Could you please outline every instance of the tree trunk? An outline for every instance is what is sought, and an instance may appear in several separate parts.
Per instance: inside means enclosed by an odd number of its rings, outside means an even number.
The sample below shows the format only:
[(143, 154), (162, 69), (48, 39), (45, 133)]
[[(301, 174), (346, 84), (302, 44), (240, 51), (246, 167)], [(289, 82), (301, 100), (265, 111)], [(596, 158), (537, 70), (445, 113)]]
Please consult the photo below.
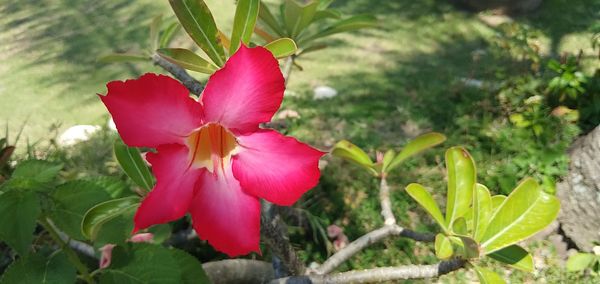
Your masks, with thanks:
[(561, 201), (561, 212), (559, 216), (559, 221), (566, 236), (570, 238), (580, 250), (590, 251), (596, 242), (600, 241), (600, 126), (598, 126), (585, 136), (581, 137), (574, 142), (569, 151), (570, 160), (569, 172), (563, 181), (558, 184), (557, 189), (557, 194)]

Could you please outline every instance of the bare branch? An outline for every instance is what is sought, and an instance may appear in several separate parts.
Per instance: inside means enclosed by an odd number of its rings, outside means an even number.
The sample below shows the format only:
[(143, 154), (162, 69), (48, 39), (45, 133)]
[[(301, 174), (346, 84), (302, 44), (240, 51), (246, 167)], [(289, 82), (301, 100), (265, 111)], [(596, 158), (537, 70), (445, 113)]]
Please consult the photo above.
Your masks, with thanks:
[(288, 275), (302, 275), (305, 271), (304, 263), (299, 259), (294, 249), (290, 243), (287, 234), (287, 230), (280, 216), (276, 211), (275, 205), (265, 201), (263, 203), (263, 208), (261, 218), (261, 230), (265, 238), (266, 242), (275, 255), (280, 258), (288, 272)]
[(444, 261), (434, 265), (412, 265), (393, 267), (376, 268), (372, 269), (354, 271), (324, 275), (313, 275), (290, 277), (272, 280), (270, 284), (285, 283), (311, 283), (316, 284), (325, 283), (330, 284), (353, 283), (367, 283), (402, 280), (412, 279), (431, 278), (437, 277), (462, 268), (467, 262), (461, 259), (452, 259), (454, 260)]
[(204, 88), (202, 84), (197, 80), (188, 74), (186, 70), (180, 67), (179, 66), (168, 61), (157, 54), (153, 54), (151, 58), (154, 64), (159, 66), (173, 75), (177, 79), (192, 93), (200, 97)]
[(404, 236), (419, 241), (433, 241), (434, 237), (432, 234), (424, 234), (405, 229), (395, 224), (393, 225), (387, 225), (364, 235), (354, 241), (333, 255), (314, 271), (318, 274), (325, 274), (329, 273), (351, 257), (365, 248), (386, 238), (392, 236)]
[(386, 177), (381, 177), (380, 190), (379, 194), (381, 206), (381, 213), (384, 219), (384, 224), (387, 225), (391, 225), (396, 224), (396, 220), (394, 216), (391, 208), (391, 204), (389, 191), (389, 187), (385, 178)]
[(274, 272), (270, 263), (258, 260), (240, 259), (230, 259), (221, 261), (207, 262), (202, 265), (209, 278), (213, 284), (240, 283), (265, 283), (274, 278)]

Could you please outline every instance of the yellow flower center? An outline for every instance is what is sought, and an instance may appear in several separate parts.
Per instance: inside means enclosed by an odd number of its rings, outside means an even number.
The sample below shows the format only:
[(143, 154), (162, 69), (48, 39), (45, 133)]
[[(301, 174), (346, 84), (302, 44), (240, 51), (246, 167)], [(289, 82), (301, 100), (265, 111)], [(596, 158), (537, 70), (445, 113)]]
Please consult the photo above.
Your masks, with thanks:
[(234, 154), (238, 144), (234, 136), (225, 128), (218, 124), (209, 124), (192, 133), (187, 139), (187, 145), (189, 149), (189, 154), (190, 166), (197, 168), (205, 168), (212, 173), (216, 169), (220, 168), (223, 170), (229, 163), (232, 155)]

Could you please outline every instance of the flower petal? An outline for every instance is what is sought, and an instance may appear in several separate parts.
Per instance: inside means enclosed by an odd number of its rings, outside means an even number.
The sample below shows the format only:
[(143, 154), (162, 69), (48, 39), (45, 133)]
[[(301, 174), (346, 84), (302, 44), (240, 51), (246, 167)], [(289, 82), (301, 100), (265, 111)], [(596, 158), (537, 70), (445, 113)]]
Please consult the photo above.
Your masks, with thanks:
[(119, 81), (113, 81), (107, 84), (108, 94), (100, 97), (113, 118), (119, 133), (126, 144), (130, 146), (155, 148), (159, 145), (174, 143), (184, 144), (185, 136), (202, 124), (202, 106), (189, 96), (189, 91), (177, 81), (167, 76), (148, 73), (135, 80)]
[(247, 254), (252, 251), (260, 253), (259, 245), (260, 235), (260, 203), (258, 199), (243, 192), (240, 186), (231, 173), (231, 167), (225, 167), (225, 173), (213, 174), (205, 170), (197, 186), (196, 194), (190, 208), (194, 227), (200, 238), (206, 240), (217, 250), (225, 253), (232, 257)]
[(259, 123), (270, 121), (272, 117), (281, 104), (285, 87), (284, 80), (277, 61), (269, 51), (261, 47), (249, 48), (242, 45), (236, 53), (230, 58), (222, 69), (216, 72), (210, 77), (202, 96), (202, 102), (204, 106), (204, 112), (206, 121), (218, 123), (236, 133), (244, 133), (257, 130)]
[(284, 136), (273, 130), (262, 130), (246, 136), (237, 136), (240, 146), (240, 152), (233, 157), (233, 174), (247, 193), (280, 205), (290, 205), (297, 201), (303, 193), (314, 187), (318, 182), (320, 175), (318, 164), (320, 158), (324, 153), (298, 141), (294, 138)]
[(134, 219), (135, 226), (134, 233), (155, 224), (159, 224), (169, 222), (182, 217), (188, 211), (190, 203), (193, 197), (194, 187), (204, 169), (196, 169), (189, 167), (188, 148), (184, 146), (176, 144), (168, 144), (157, 147), (158, 153), (147, 153), (147, 159), (152, 165), (152, 170), (157, 179), (157, 183), (154, 188), (143, 201), (136, 213)]

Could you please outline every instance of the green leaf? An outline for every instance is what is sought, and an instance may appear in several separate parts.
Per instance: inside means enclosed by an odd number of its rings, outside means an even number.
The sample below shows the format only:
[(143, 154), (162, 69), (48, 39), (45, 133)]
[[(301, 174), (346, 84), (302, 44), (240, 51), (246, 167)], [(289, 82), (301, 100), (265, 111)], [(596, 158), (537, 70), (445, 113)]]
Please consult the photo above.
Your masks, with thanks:
[(319, 2), (314, 0), (309, 1), (304, 4), (299, 3), (294, 0), (285, 0), (284, 17), (285, 26), (289, 36), (294, 39), (310, 24), (314, 17), (316, 13)]
[(182, 270), (179, 263), (173, 256), (171, 250), (159, 245), (140, 243), (135, 243), (122, 246), (116, 246), (112, 252), (112, 260), (110, 266), (102, 270), (100, 276), (100, 283), (130, 284), (149, 283), (182, 283)]
[(471, 238), (467, 236), (461, 235), (456, 236), (461, 240), (462, 244), (463, 254), (465, 258), (469, 259), (473, 259), (478, 258), (480, 254), (479, 250), (479, 246), (477, 242)]
[(314, 23), (315, 22), (326, 19), (340, 19), (342, 14), (340, 13), (342, 12), (335, 10), (331, 9), (327, 9), (325, 10), (320, 10), (316, 12), (312, 22)]
[(388, 168), (395, 156), (395, 152), (391, 149), (387, 151), (386, 152), (383, 157), (382, 162), (382, 172), (388, 173)]
[(517, 245), (512, 245), (487, 255), (488, 256), (496, 260), (506, 264), (514, 268), (522, 270), (528, 272), (534, 272), (534, 264), (532, 255), (528, 253), (525, 249)]
[(320, 38), (334, 34), (366, 28), (371, 28), (377, 26), (377, 20), (374, 16), (370, 15), (358, 15), (339, 21), (323, 29), (315, 34), (305, 38), (302, 40), (300, 46), (303, 46), (303, 44), (314, 40)]
[(280, 36), (284, 36), (285, 34), (282, 27), (281, 26), (273, 15), (268, 8), (268, 6), (261, 1), (259, 11), (259, 19), (270, 28), (274, 32), (278, 35)]
[(212, 74), (219, 68), (214, 65), (198, 55), (191, 51), (187, 49), (179, 48), (163, 48), (156, 51), (160, 56), (164, 58), (170, 62), (180, 66), (183, 68), (190, 70), (207, 74)]
[(334, 146), (331, 152), (332, 155), (345, 159), (365, 168), (374, 174), (377, 174), (373, 168), (373, 163), (370, 158), (362, 149), (357, 146), (346, 140), (341, 140)]
[(0, 240), (4, 241), (20, 255), (25, 255), (29, 249), (33, 239), (33, 235), (36, 225), (36, 221), (41, 211), (39, 200), (37, 194), (32, 191), (16, 190), (0, 193)]
[(111, 200), (98, 204), (87, 211), (81, 223), (81, 231), (84, 236), (89, 239), (92, 240), (96, 239), (98, 232), (103, 225), (109, 221), (129, 211), (136, 209), (139, 205), (139, 197), (135, 196), (134, 196)]
[(181, 28), (181, 25), (177, 22), (173, 22), (166, 27), (161, 34), (159, 40), (159, 48), (167, 48), (170, 43)]
[(111, 63), (134, 62), (148, 61), (148, 63), (150, 59), (149, 57), (142, 54), (132, 53), (113, 53), (115, 54), (110, 54), (99, 57), (97, 60), (100, 63), (104, 63), (106, 64)]
[(124, 197), (129, 194), (130, 195), (132, 193), (128, 191), (129, 187), (125, 182), (117, 178), (110, 176), (99, 176), (95, 177), (85, 178), (85, 180), (93, 183), (98, 186), (102, 188), (109, 194), (111, 198), (117, 198)]
[(453, 247), (451, 242), (445, 235), (440, 233), (436, 235), (435, 240), (435, 253), (438, 258), (443, 260), (448, 259), (453, 256)]
[(582, 271), (591, 266), (596, 259), (598, 257), (593, 254), (589, 253), (577, 253), (570, 256), (566, 264), (567, 270), (570, 271)]
[(27, 255), (16, 260), (5, 272), (0, 280), (0, 284), (29, 284), (33, 283), (54, 284), (69, 284), (76, 283), (76, 269), (70, 263), (63, 252), (54, 253), (47, 258), (41, 250), (34, 254)]
[(500, 206), (506, 199), (507, 197), (504, 195), (495, 195), (491, 197), (492, 207), (492, 216)]
[(202, 266), (202, 265), (196, 258), (181, 250), (173, 249), (170, 251), (173, 258), (177, 263), (181, 271), (181, 283), (188, 284), (206, 284), (211, 283)]
[(296, 53), (297, 49), (297, 47), (294, 41), (288, 38), (280, 38), (269, 43), (264, 46), (267, 49), (277, 58), (282, 58), (290, 56)]
[(560, 207), (558, 199), (554, 196), (544, 193), (542, 189), (535, 180), (529, 178), (520, 183), (500, 206), (491, 218), (490, 223), (482, 240), (482, 246), (488, 254), (516, 243), (533, 235), (543, 229), (555, 219), (559, 211)]
[(322, 10), (327, 9), (334, 0), (320, 0), (319, 3), (318, 10)]
[(155, 50), (158, 48), (159, 44), (158, 36), (159, 36), (160, 27), (163, 21), (162, 20), (162, 15), (157, 15), (159, 16), (154, 17), (150, 24), (149, 31), (150, 50)]
[(476, 266), (474, 266), (474, 268), (478, 277), (480, 284), (502, 284), (506, 283), (498, 274), (488, 269)]
[(235, 14), (231, 39), (229, 54), (232, 55), (236, 52), (239, 47), (242, 42), (247, 46), (253, 33), (255, 24), (258, 16), (259, 11), (260, 1), (258, 0), (238, 0)]
[(15, 170), (12, 175), (12, 178), (23, 178), (31, 180), (41, 184), (46, 184), (52, 182), (56, 177), (64, 165), (56, 163), (41, 160), (28, 160), (18, 164)]
[(80, 180), (71, 181), (59, 186), (52, 194), (52, 198), (55, 204), (50, 216), (56, 226), (72, 238), (80, 240), (85, 239), (81, 232), (81, 224), (84, 214), (91, 208), (97, 204), (111, 199), (109, 195), (103, 188), (92, 182)]
[(391, 161), (390, 165), (387, 170), (388, 172), (400, 165), (403, 161), (422, 152), (423, 151), (438, 145), (446, 140), (445, 136), (439, 133), (431, 132), (433, 133), (429, 133), (421, 135), (412, 140), (407, 144), (403, 148), (395, 158)]
[(200, 48), (202, 49), (217, 66), (223, 66), (226, 59), (223, 47), (219, 39), (218, 30), (214, 21), (214, 19), (209, 9), (203, 0), (169, 0), (172, 8), (183, 27)]
[(406, 192), (426, 210), (433, 218), (443, 230), (444, 232), (448, 233), (449, 231), (445, 223), (444, 218), (439, 208), (434, 200), (430, 194), (422, 185), (415, 183), (410, 183), (406, 188)]
[(464, 215), (469, 210), (476, 181), (476, 170), (474, 162), (470, 154), (463, 147), (452, 147), (446, 151), (445, 157), (446, 163), (448, 184), (448, 188), (446, 212), (446, 223), (448, 227), (452, 227), (454, 220)]
[(148, 167), (142, 158), (140, 151), (136, 148), (127, 146), (119, 139), (114, 142), (114, 152), (117, 160), (126, 174), (139, 186), (148, 191), (152, 189), (154, 182), (152, 175)]
[(467, 226), (466, 219), (463, 217), (459, 217), (453, 222), (452, 227), (452, 232), (456, 234), (462, 235), (466, 235), (467, 233)]
[(492, 214), (492, 199), (490, 195), (489, 189), (485, 186), (481, 184), (477, 184), (474, 188), (475, 191), (473, 195), (473, 213), (472, 217), (473, 227), (473, 233), (472, 235), (475, 240), (479, 242), (482, 238), (489, 224), (490, 218)]

